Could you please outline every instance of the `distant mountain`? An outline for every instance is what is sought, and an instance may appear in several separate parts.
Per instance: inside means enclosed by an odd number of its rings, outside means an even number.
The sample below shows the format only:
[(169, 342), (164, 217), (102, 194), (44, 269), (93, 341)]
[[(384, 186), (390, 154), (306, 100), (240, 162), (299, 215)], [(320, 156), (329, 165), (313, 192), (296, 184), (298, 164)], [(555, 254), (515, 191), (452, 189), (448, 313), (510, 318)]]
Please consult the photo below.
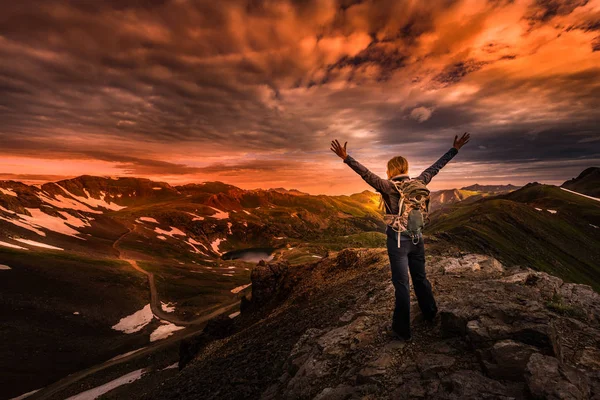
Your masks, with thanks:
[(581, 172), (579, 176), (563, 183), (563, 184), (560, 186), (574, 191), (580, 193), (595, 197), (600, 197), (600, 167), (590, 167)]
[(473, 191), (488, 193), (493, 193), (506, 192), (518, 189), (520, 186), (515, 186), (511, 184), (503, 185), (485, 185), (475, 184), (461, 188), (462, 190)]
[(588, 284), (600, 291), (600, 206), (600, 202), (568, 191), (555, 186), (531, 183), (513, 192), (485, 198), (471, 204), (461, 202), (433, 213), (431, 217), (432, 223), (426, 227), (426, 232), (447, 242), (449, 247), (456, 247), (493, 255), (510, 265), (525, 265), (541, 271), (545, 271), (569, 281)]
[(460, 189), (454, 189), (435, 191), (431, 193), (430, 206), (430, 213), (443, 207), (461, 202), (471, 203), (479, 200), (485, 197), (509, 192), (518, 188), (518, 187), (510, 184), (506, 185), (483, 185), (476, 184), (464, 187)]
[(290, 190), (283, 188), (271, 188), (267, 190), (269, 191), (273, 191), (285, 194), (302, 195), (309, 195), (308, 193), (302, 192), (296, 189), (288, 189)]
[[(0, 370), (12, 372), (0, 375), (0, 388), (12, 397), (49, 384), (80, 369), (151, 344), (157, 335), (162, 339), (170, 335), (165, 329), (192, 331), (202, 327), (203, 318), (240, 302), (236, 289), (248, 284), (250, 269), (255, 263), (223, 257), (227, 252), (259, 248), (263, 257), (285, 256), (296, 262), (311, 262), (322, 256), (311, 243), (331, 243), (339, 246), (344, 236), (357, 245), (381, 241), (381, 236), (364, 235), (365, 231), (382, 231), (384, 226), (377, 208), (376, 195), (367, 191), (351, 196), (315, 196), (285, 189), (245, 190), (219, 181), (177, 186), (145, 179), (81, 176), (76, 178), (40, 185), (28, 185), (13, 181), (0, 181), (0, 314), (7, 317), (2, 330), (4, 347), (0, 346)], [(13, 369), (15, 348), (31, 355), (18, 360), (19, 368)], [(131, 321), (145, 321), (139, 328), (126, 326)]]

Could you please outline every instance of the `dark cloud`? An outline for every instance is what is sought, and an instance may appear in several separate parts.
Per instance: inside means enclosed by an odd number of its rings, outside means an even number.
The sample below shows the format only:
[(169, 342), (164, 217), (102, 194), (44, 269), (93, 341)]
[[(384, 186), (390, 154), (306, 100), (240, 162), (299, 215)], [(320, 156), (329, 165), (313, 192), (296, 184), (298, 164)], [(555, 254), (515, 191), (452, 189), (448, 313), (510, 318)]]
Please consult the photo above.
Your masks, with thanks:
[(588, 4), (589, 0), (535, 0), (533, 4), (530, 7), (527, 17), (531, 22), (546, 22), (556, 16), (565, 16), (571, 14), (576, 8), (584, 6)]
[[(598, 35), (599, 10), (584, 0), (541, 0), (525, 3), (497, 0), (473, 3), (457, 0), (415, 1), (290, 1), (118, 0), (103, 1), (81, 0), (25, 0), (5, 3), (0, 22), (0, 156), (74, 160), (89, 159), (106, 162), (130, 174), (149, 175), (203, 176), (214, 173), (243, 174), (250, 171), (266, 174), (268, 168), (286, 170), (306, 166), (281, 160), (271, 155), (299, 152), (307, 162), (313, 157), (323, 167), (329, 141), (334, 135), (363, 149), (407, 145), (416, 157), (427, 159), (437, 156), (456, 132), (470, 130), (486, 149), (464, 156), (464, 160), (525, 162), (528, 157), (541, 160), (592, 159), (599, 153), (598, 131), (600, 66), (592, 53), (600, 50)], [(221, 154), (227, 161), (213, 162)]]
[(433, 81), (441, 87), (445, 87), (459, 82), (467, 75), (477, 71), (487, 64), (486, 62), (471, 59), (455, 63), (454, 63), (444, 68), (444, 69), (441, 73), (434, 77)]

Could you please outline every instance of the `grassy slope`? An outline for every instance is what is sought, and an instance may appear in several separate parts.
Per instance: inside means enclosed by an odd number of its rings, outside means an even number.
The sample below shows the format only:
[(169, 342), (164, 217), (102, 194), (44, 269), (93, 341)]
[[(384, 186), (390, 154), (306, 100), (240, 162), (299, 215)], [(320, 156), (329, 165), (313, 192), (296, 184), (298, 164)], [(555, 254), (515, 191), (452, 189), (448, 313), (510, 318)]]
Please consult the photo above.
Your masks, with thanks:
[(36, 389), (70, 373), (146, 344), (148, 336), (126, 335), (110, 329), (119, 319), (140, 309), (149, 302), (145, 279), (120, 261), (92, 258), (60, 252), (28, 252), (0, 249), (0, 263), (10, 266), (11, 270), (0, 271), (0, 313), (2, 320), (0, 327), (0, 385), (3, 395), (15, 396), (27, 391)]
[[(208, 309), (217, 305), (234, 301), (238, 297), (230, 292), (232, 288), (250, 283), (250, 269), (253, 265), (244, 262), (232, 261), (221, 261), (218, 266), (208, 268), (197, 265), (175, 265), (169, 262), (149, 261), (143, 261), (138, 264), (146, 270), (154, 273), (159, 297), (163, 301), (177, 303), (175, 312), (187, 319), (198, 316)], [(222, 274), (231, 274), (234, 276), (226, 276)], [(230, 266), (235, 267), (230, 270)]]
[[(536, 185), (504, 195), (479, 201), (472, 204), (459, 204), (432, 215), (432, 222), (426, 230), (465, 249), (490, 253), (510, 264), (519, 264), (556, 275), (568, 281), (588, 284), (600, 291), (600, 230), (589, 225), (600, 222), (600, 203), (564, 191), (554, 186)], [(558, 210), (556, 214), (548, 213), (547, 209)], [(544, 209), (539, 212), (535, 207)]]

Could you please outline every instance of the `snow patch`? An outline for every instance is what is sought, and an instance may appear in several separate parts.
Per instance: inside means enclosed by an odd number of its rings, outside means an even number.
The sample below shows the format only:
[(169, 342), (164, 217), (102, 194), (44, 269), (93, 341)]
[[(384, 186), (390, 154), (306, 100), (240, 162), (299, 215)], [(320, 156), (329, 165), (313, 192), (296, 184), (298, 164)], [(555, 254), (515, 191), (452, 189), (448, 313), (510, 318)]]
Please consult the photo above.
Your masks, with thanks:
[(167, 239), (165, 236), (159, 235), (156, 237), (161, 240), (166, 241)]
[(4, 265), (0, 264), (0, 270), (11, 270), (12, 268), (6, 265)]
[(20, 246), (5, 242), (1, 241), (0, 242), (0, 246), (1, 246), (18, 249), (23, 250), (27, 250), (29, 249)]
[(73, 311), (73, 315), (80, 315), (80, 312), (76, 312), (78, 311), (74, 312)]
[(162, 235), (166, 235), (172, 237), (176, 236), (174, 235), (186, 236), (186, 234), (182, 231), (175, 227), (171, 226), (169, 231), (164, 230), (157, 227), (153, 230), (157, 233)]
[(222, 239), (217, 239), (211, 243), (211, 247), (216, 254), (222, 255), (222, 254), (219, 250), (219, 246), (222, 241), (225, 241)]
[(553, 214), (556, 214), (557, 212), (557, 210), (553, 210), (549, 209), (547, 210), (545, 210)]
[(199, 245), (206, 249), (206, 246), (200, 242), (199, 242), (192, 238), (188, 238), (188, 240), (186, 243), (191, 246), (194, 250), (195, 253), (204, 254), (202, 255), (208, 256), (207, 254), (198, 249), (195, 245)]
[(169, 322), (163, 321), (160, 322), (164, 323), (151, 333), (150, 338), (150, 343), (159, 340), (164, 339), (170, 336), (175, 332), (180, 330), (185, 329), (185, 327), (177, 326)]
[(67, 195), (78, 201), (91, 207), (98, 208), (103, 208), (114, 211), (118, 211), (127, 207), (123, 206), (120, 206), (115, 203), (109, 203), (104, 200), (106, 196), (105, 192), (100, 192), (100, 199), (96, 199), (92, 197), (90, 193), (84, 188), (83, 190), (87, 198), (70, 193), (67, 189), (57, 184), (54, 184), (63, 190)]
[(231, 290), (232, 291), (230, 292), (235, 294), (240, 292), (246, 288), (252, 285), (251, 283), (246, 285), (240, 286), (239, 286)]
[(232, 235), (230, 234), (232, 234), (232, 229), (231, 231), (232, 225), (232, 223), (230, 222), (227, 223), (228, 229), (228, 234)]
[(13, 218), (7, 218), (0, 215), (0, 219), (4, 220), (15, 225), (31, 231), (41, 236), (46, 236), (46, 233), (39, 228), (44, 228), (62, 234), (84, 240), (86, 240), (78, 236), (80, 233), (68, 225), (84, 227), (85, 226), (90, 226), (89, 222), (77, 218), (65, 212), (60, 213), (67, 219), (46, 214), (39, 209), (29, 208), (25, 209), (32, 215), (19, 214), (0, 206), (0, 210), (12, 214)]
[(72, 226), (81, 228), (86, 227), (92, 227), (88, 220), (93, 220), (93, 218), (90, 218), (92, 219), (86, 217), (78, 218), (65, 211), (58, 211), (59, 214), (63, 216), (66, 220), (64, 223)]
[(154, 223), (158, 224), (159, 223), (155, 218), (147, 217), (139, 217), (138, 219), (141, 221)]
[(91, 400), (95, 399), (108, 392), (116, 388), (133, 382), (140, 379), (144, 373), (144, 369), (139, 369), (120, 377), (105, 384), (83, 392), (76, 395), (68, 398), (67, 400)]
[(34, 390), (21, 395), (13, 398), (9, 400), (23, 400), (29, 397), (35, 393), (41, 390), (42, 389), (36, 389), (38, 390)]
[(45, 243), (37, 242), (32, 240), (20, 238), (13, 238), (13, 239), (22, 243), (23, 243), (38, 247), (51, 249), (56, 250), (64, 250), (64, 249), (46, 244)]
[(599, 227), (595, 225), (591, 224), (588, 224), (592, 227), (598, 229)]
[(170, 303), (165, 303), (161, 301), (161, 307), (163, 311), (170, 313), (175, 311), (175, 303), (168, 302)]
[(235, 312), (231, 314), (229, 314), (229, 318), (233, 319), (234, 318), (235, 318), (240, 315), (240, 311), (236, 311), (238, 312)]
[(174, 363), (160, 370), (161, 371), (172, 369), (178, 368), (178, 362), (177, 362), (175, 363)]
[(213, 207), (209, 207), (216, 211), (216, 213), (212, 215), (210, 215), (211, 218), (220, 219), (225, 219), (229, 218), (229, 213), (227, 212), (225, 212)]
[(243, 212), (249, 215), (253, 215), (251, 213), (245, 210), (243, 210)]
[(573, 191), (565, 188), (561, 187), (561, 189), (574, 194), (591, 199), (596, 201), (600, 201), (600, 198), (598, 198), (590, 196)]
[(322, 258), (322, 256), (314, 255), (310, 256), (316, 258)]
[(536, 208), (538, 207), (534, 208), (538, 211), (542, 211), (542, 209), (540, 208)]
[(120, 321), (112, 327), (113, 330), (117, 330), (129, 334), (137, 332), (141, 330), (150, 323), (154, 316), (153, 315), (150, 304), (147, 304), (144, 308), (130, 315), (120, 319)]
[(82, 211), (91, 213), (102, 214), (102, 211), (94, 210), (83, 204), (72, 199), (65, 197), (61, 195), (54, 195), (54, 198), (52, 198), (46, 193), (44, 192), (37, 195), (42, 201), (51, 205), (56, 208), (67, 209), (72, 209), (78, 211)]
[(193, 221), (205, 220), (204, 219), (204, 217), (197, 215), (193, 213), (188, 212), (186, 213), (194, 217), (192, 220)]
[(17, 193), (12, 190), (13, 189), (7, 188), (0, 188), (0, 192), (6, 195), (12, 196), (14, 197), (18, 197)]
[(164, 188), (160, 187), (154, 187), (151, 189), (156, 190), (161, 190)]

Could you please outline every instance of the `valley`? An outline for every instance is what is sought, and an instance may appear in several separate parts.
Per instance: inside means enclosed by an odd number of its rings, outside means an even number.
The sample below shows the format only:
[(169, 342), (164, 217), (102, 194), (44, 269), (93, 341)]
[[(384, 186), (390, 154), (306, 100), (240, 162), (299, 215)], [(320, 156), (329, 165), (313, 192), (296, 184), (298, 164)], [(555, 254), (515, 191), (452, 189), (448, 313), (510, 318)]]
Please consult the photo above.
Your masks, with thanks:
[[(380, 248), (385, 244), (384, 226), (377, 209), (378, 196), (370, 190), (348, 196), (315, 196), (289, 189), (245, 190), (218, 182), (178, 186), (143, 179), (84, 177), (34, 187), (11, 181), (0, 182), (0, 265), (0, 310), (7, 318), (0, 331), (2, 400), (40, 389), (29, 398), (64, 398), (97, 387), (121, 376), (152, 366), (153, 374), (143, 373), (157, 384), (178, 371), (174, 368), (160, 370), (178, 362), (180, 340), (197, 336), (218, 315), (235, 323), (240, 317), (240, 301), (253, 297), (252, 273), (260, 259), (272, 264), (285, 263), (292, 268), (308, 269), (345, 248)], [(431, 223), (426, 227), (426, 241), (448, 253), (474, 252), (494, 256), (509, 268), (527, 268), (547, 272), (569, 282), (588, 284), (599, 291), (600, 273), (600, 203), (596, 197), (562, 187), (532, 183), (520, 188), (510, 185), (480, 185), (432, 193)], [(589, 172), (583, 175), (588, 186)]]

